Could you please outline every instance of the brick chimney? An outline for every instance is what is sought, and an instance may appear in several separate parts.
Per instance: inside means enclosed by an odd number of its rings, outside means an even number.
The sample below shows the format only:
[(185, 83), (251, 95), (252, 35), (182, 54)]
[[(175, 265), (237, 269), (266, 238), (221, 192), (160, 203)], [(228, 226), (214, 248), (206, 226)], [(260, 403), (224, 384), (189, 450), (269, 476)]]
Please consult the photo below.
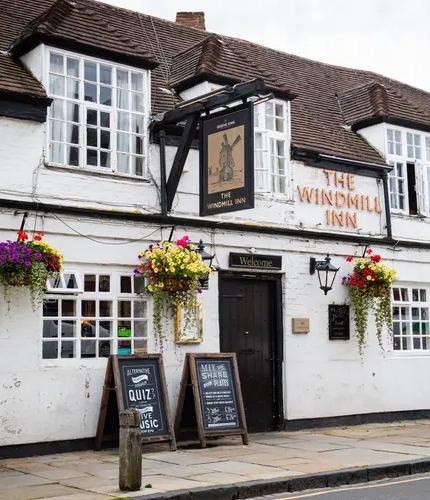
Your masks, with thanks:
[(176, 17), (176, 21), (177, 23), (185, 26), (199, 29), (204, 31), (206, 30), (205, 25), (205, 13), (200, 11), (201, 12), (177, 12)]

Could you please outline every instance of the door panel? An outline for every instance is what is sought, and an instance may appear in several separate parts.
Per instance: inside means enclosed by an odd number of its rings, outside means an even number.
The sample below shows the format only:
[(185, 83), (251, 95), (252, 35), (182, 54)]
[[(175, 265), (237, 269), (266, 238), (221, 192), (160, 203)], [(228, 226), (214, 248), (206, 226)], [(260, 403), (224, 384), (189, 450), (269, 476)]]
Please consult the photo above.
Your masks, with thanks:
[(269, 431), (274, 429), (275, 400), (274, 353), (275, 302), (273, 282), (259, 279), (220, 278), (220, 322), (221, 348), (222, 352), (232, 352), (236, 353), (248, 426), (249, 430), (256, 432)]

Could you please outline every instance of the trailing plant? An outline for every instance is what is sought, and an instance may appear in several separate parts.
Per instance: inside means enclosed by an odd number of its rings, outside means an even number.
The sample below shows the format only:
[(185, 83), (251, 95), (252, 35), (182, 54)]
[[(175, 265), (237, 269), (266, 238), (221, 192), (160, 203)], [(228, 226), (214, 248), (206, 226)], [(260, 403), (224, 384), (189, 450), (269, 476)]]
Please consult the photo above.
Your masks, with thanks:
[(24, 287), (29, 290), (33, 311), (43, 302), (46, 289), (46, 281), (54, 277), (61, 271), (62, 267), (63, 257), (57, 250), (42, 240), (44, 234), (40, 231), (34, 236), (33, 240), (29, 240), (28, 234), (25, 231), (21, 230), (17, 232), (18, 236), (17, 241), (8, 240), (0, 243), (0, 283), (3, 288), (5, 298), (10, 304), (11, 291), (11, 287)]
[(196, 249), (195, 245), (191, 244), (188, 236), (185, 236), (173, 243), (163, 241), (150, 245), (147, 250), (140, 253), (138, 257), (140, 262), (135, 270), (135, 274), (141, 274), (150, 280), (146, 291), (153, 296), (153, 315), (154, 331), (157, 343), (162, 348), (163, 332), (163, 316), (166, 309), (169, 309), (173, 317), (178, 307), (183, 308), (184, 320), (184, 328), (188, 329), (197, 325), (198, 319), (198, 294), (202, 292), (199, 286), (199, 280), (214, 270), (205, 265), (200, 254)]
[(376, 333), (379, 345), (383, 350), (382, 333), (385, 325), (391, 334), (392, 324), (391, 283), (396, 279), (396, 271), (387, 267), (381, 263), (382, 259), (380, 255), (374, 254), (372, 250), (368, 249), (366, 253), (367, 255), (357, 259), (351, 257), (347, 257), (347, 262), (354, 262), (353, 273), (343, 278), (343, 284), (348, 286), (349, 294), (354, 311), (355, 330), (360, 354), (362, 356), (366, 343), (369, 310), (373, 312), (375, 317)]

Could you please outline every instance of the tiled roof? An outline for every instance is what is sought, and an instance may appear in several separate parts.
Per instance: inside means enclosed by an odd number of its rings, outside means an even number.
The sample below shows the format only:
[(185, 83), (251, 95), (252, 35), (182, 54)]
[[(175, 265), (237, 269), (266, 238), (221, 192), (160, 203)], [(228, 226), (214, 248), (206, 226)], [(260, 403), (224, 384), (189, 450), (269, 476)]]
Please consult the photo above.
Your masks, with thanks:
[(28, 99), (46, 99), (47, 97), (45, 90), (24, 66), (19, 60), (14, 60), (10, 57), (0, 53), (0, 98), (6, 98), (5, 94), (14, 94), (15, 97), (24, 96)]
[(399, 90), (383, 84), (379, 81), (375, 80), (343, 92), (338, 96), (342, 114), (346, 123), (356, 128), (360, 127), (376, 118), (404, 120), (428, 127), (430, 123), (430, 115), (426, 110), (419, 107), (403, 96)]
[[(29, 44), (36, 43), (38, 37), (59, 44), (76, 42), (75, 51), (91, 46), (114, 58), (120, 54), (148, 64), (156, 60), (159, 64), (152, 74), (152, 88), (151, 105), (153, 114), (174, 107), (174, 98), (158, 90), (165, 86), (180, 88), (196, 79), (212, 75), (209, 79), (232, 81), (242, 81), (257, 77), (264, 79), (268, 87), (298, 95), (291, 103), (292, 117), (292, 141), (294, 148), (376, 163), (384, 163), (379, 154), (349, 126), (373, 118), (398, 117), (430, 128), (430, 94), (374, 73), (328, 65), (234, 38), (218, 35), (109, 5), (93, 0), (39, 0), (32, 2), (25, 0), (0, 0), (0, 51), (19, 50)], [(19, 70), (9, 66), (16, 64), (4, 56), (0, 58), (0, 88), (8, 91), (11, 85), (20, 86)], [(24, 92), (35, 93), (34, 79), (21, 87)]]

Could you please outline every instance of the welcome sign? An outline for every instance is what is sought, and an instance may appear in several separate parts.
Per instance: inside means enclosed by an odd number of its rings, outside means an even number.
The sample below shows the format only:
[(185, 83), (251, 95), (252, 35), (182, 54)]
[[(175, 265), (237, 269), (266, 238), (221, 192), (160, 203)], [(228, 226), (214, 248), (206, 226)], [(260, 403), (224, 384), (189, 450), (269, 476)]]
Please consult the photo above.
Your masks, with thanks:
[(260, 255), (254, 254), (254, 255), (235, 253), (230, 253), (229, 260), (229, 267), (246, 268), (272, 270), (282, 270), (282, 256), (274, 255)]

